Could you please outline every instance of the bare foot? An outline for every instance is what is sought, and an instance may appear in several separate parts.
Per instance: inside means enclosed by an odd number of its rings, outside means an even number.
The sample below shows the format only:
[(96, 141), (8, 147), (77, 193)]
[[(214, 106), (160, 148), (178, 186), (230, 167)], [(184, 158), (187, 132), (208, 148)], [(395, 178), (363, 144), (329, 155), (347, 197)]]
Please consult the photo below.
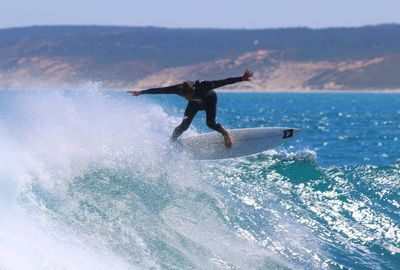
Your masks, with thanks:
[(224, 143), (226, 147), (227, 148), (231, 148), (233, 143), (232, 142), (232, 138), (230, 134), (228, 133), (227, 132), (225, 136), (224, 134)]

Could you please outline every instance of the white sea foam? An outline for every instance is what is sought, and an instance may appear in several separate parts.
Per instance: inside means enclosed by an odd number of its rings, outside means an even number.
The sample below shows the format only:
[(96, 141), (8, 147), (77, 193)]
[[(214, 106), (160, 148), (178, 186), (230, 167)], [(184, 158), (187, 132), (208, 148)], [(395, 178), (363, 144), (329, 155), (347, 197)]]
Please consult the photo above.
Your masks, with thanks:
[(99, 246), (92, 246), (86, 242), (82, 236), (75, 233), (59, 227), (59, 225), (44, 217), (35, 219), (29, 218), (20, 210), (14, 209), (0, 218), (0, 269), (19, 269), (23, 270), (30, 269), (116, 269), (132, 269), (132, 265), (128, 264), (124, 259), (114, 254), (106, 248)]
[[(166, 146), (171, 132), (180, 119), (168, 116), (159, 105), (137, 98), (115, 98), (94, 89), (84, 92), (52, 91), (18, 92), (5, 113), (9, 114), (0, 124), (0, 188), (0, 229), (0, 268), (11, 269), (155, 269), (162, 268), (161, 264), (175, 266), (181, 262), (184, 268), (191, 266), (202, 269), (213, 267), (252, 267), (271, 260), (271, 254), (254, 243), (238, 236), (234, 229), (229, 227), (214, 208), (204, 202), (198, 202), (191, 192), (202, 194), (209, 192), (210, 188), (202, 183), (196, 164), (173, 152)], [(113, 184), (105, 197), (88, 188), (80, 191), (79, 186), (85, 184), (85, 176), (93, 177), (106, 188), (110, 176), (90, 174), (99, 170), (123, 172), (129, 170), (129, 177), (140, 176), (144, 186), (155, 187), (157, 191), (171, 192), (173, 203), (163, 206), (147, 194), (151, 190), (145, 190), (139, 194), (134, 190), (123, 197), (114, 197), (112, 192), (131, 182)], [(161, 213), (155, 215), (150, 208), (153, 202)], [(201, 206), (205, 216), (201, 221), (198, 216)], [(165, 190), (158, 190), (157, 185), (165, 185)], [(169, 200), (168, 194), (161, 199)]]
[[(71, 97), (73, 93), (53, 91), (25, 92), (17, 93), (13, 104), (9, 104), (9, 111), (3, 112), (7, 115), (0, 123), (0, 268), (9, 269), (131, 269), (133, 264), (128, 264), (120, 255), (116, 255), (103, 243), (87, 239), (61, 222), (46, 214), (46, 208), (40, 209), (40, 201), (33, 209), (31, 203), (26, 203), (31, 185), (36, 183), (54, 193), (65, 193), (69, 183), (75, 177), (96, 166), (117, 167), (133, 161), (137, 164), (154, 158), (157, 146), (162, 142), (163, 135), (171, 129), (167, 116), (158, 105), (146, 106), (146, 114), (143, 113), (143, 106), (131, 106), (123, 102), (111, 102), (106, 96), (94, 90)], [(158, 122), (157, 128), (160, 134), (148, 132), (151, 118)], [(141, 265), (158, 266), (150, 262), (145, 262)]]

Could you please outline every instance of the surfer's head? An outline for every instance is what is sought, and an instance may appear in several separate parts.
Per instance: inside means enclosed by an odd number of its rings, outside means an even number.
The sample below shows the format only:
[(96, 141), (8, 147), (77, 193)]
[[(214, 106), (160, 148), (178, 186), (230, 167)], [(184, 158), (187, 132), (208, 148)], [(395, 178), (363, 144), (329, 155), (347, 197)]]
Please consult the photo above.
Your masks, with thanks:
[(189, 100), (193, 97), (194, 93), (194, 89), (195, 90), (192, 82), (188, 81), (184, 81), (180, 86), (180, 94), (185, 97), (185, 98)]

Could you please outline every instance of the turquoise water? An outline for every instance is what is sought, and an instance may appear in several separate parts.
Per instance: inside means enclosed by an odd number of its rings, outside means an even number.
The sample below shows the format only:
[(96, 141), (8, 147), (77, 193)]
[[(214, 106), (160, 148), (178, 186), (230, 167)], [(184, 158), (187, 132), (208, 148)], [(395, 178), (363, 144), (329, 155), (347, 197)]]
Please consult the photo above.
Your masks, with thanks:
[[(172, 152), (167, 142), (172, 130), (181, 120), (185, 104), (179, 97), (166, 95), (133, 97), (119, 92), (102, 92), (89, 87), (78, 91), (56, 91), (34, 90), (0, 91), (0, 269), (399, 269), (400, 263), (400, 94), (331, 93), (275, 94), (219, 93), (218, 120), (228, 128), (267, 126), (285, 126), (301, 128), (301, 133), (282, 147), (252, 156), (220, 161), (190, 161), (184, 154)], [(187, 134), (207, 132), (203, 113), (199, 113)]]

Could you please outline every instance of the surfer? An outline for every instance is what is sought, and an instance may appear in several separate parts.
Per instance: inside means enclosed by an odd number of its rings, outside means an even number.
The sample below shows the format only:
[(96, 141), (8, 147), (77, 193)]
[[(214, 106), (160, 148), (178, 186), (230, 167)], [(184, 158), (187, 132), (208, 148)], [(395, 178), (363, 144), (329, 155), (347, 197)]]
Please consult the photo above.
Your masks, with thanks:
[(227, 148), (232, 147), (232, 139), (230, 134), (224, 129), (222, 125), (216, 122), (216, 116), (217, 94), (213, 89), (227, 85), (244, 81), (250, 81), (253, 74), (250, 70), (246, 70), (242, 76), (229, 78), (221, 80), (207, 81), (185, 81), (182, 83), (170, 86), (137, 91), (135, 90), (127, 92), (134, 96), (138, 96), (144, 94), (176, 94), (182, 96), (189, 101), (185, 110), (184, 117), (180, 125), (175, 128), (170, 141), (175, 141), (182, 133), (188, 129), (197, 112), (204, 110), (206, 113), (206, 121), (208, 127), (222, 134), (224, 138), (224, 143)]

